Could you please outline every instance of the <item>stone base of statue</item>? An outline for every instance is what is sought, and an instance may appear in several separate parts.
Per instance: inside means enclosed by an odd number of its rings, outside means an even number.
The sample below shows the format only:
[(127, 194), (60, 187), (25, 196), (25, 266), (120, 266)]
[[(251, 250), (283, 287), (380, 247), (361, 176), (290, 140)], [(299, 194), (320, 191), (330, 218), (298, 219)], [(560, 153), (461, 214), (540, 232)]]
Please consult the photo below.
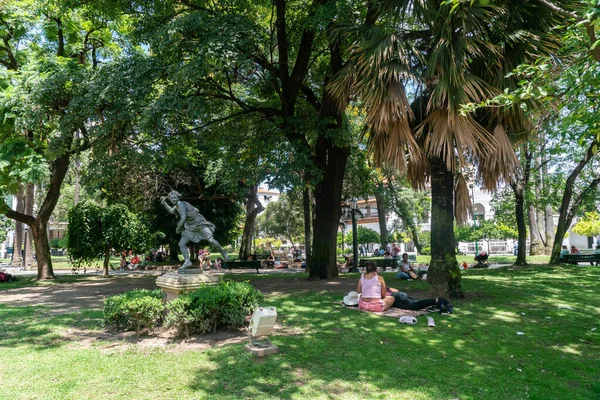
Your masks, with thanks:
[(181, 293), (195, 290), (204, 285), (215, 285), (219, 283), (220, 279), (218, 275), (214, 275), (211, 273), (205, 273), (200, 269), (187, 269), (179, 273), (170, 272), (158, 277), (155, 284), (160, 288), (166, 292), (166, 303), (178, 297)]

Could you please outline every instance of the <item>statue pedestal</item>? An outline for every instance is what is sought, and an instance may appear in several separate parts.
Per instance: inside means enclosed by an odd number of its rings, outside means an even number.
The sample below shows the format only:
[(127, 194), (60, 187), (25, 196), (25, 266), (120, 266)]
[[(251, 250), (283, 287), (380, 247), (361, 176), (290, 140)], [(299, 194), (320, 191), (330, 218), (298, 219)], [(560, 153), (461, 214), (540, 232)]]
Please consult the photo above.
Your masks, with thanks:
[(197, 289), (204, 285), (214, 285), (218, 284), (220, 280), (219, 276), (208, 273), (204, 273), (200, 269), (195, 270), (187, 270), (183, 273), (170, 272), (158, 277), (155, 284), (160, 288), (166, 292), (166, 303), (178, 297), (181, 293)]

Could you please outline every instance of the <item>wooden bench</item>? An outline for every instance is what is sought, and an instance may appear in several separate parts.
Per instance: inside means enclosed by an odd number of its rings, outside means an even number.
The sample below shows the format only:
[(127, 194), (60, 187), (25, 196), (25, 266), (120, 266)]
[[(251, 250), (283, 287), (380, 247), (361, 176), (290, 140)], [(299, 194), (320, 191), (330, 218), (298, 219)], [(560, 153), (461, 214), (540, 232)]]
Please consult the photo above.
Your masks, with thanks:
[(378, 268), (382, 268), (385, 271), (388, 266), (393, 270), (393, 269), (398, 268), (400, 260), (401, 259), (364, 259), (364, 258), (359, 260), (359, 267), (363, 267), (363, 270), (366, 269), (367, 263), (373, 261)]
[(240, 269), (244, 269), (248, 268), (252, 269), (256, 269), (257, 273), (259, 273), (259, 268), (262, 268), (262, 261), (258, 260), (239, 260), (237, 261), (224, 261), (224, 267), (230, 269), (230, 273), (233, 268)]
[(261, 261), (263, 268), (269, 268), (268, 261), (269, 256), (270, 258), (270, 254), (254, 254), (253, 256), (255, 260)]
[(579, 262), (588, 262), (592, 265), (596, 264), (597, 266), (600, 262), (600, 253), (596, 254), (567, 254), (562, 256), (561, 261), (564, 263), (572, 264), (576, 264)]

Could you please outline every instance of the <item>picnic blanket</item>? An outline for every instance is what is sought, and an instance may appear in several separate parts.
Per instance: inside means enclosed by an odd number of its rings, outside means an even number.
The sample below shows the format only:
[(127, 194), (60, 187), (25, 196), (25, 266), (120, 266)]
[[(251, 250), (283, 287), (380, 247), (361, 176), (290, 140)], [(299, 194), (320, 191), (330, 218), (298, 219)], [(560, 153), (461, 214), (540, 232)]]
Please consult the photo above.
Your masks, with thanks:
[[(400, 318), (402, 316), (407, 316), (416, 317), (429, 314), (429, 313), (436, 312), (436, 310), (432, 308), (425, 309), (419, 310), (407, 310), (393, 307), (388, 310), (383, 312), (374, 312), (364, 311), (373, 314), (387, 316), (396, 318)], [(343, 302), (335, 303), (347, 309), (362, 311), (364, 310), (359, 310), (357, 306), (346, 306)]]

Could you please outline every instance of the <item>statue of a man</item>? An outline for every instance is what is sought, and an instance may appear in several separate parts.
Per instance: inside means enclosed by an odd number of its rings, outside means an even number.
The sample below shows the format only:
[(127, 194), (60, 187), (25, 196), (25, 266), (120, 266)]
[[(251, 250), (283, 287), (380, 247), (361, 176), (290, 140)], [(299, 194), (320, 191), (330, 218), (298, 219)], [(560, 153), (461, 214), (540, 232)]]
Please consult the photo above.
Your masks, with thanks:
[(187, 202), (180, 200), (181, 194), (174, 190), (168, 194), (168, 199), (173, 206), (168, 205), (165, 197), (161, 197), (161, 202), (168, 212), (175, 215), (179, 214), (180, 218), (175, 232), (182, 234), (179, 246), (185, 260), (177, 272), (182, 272), (188, 267), (192, 265), (187, 246), (189, 242), (197, 243), (204, 239), (220, 251), (226, 261), (228, 259), (228, 255), (221, 246), (217, 240), (213, 237), (215, 225), (204, 218), (194, 206)]

